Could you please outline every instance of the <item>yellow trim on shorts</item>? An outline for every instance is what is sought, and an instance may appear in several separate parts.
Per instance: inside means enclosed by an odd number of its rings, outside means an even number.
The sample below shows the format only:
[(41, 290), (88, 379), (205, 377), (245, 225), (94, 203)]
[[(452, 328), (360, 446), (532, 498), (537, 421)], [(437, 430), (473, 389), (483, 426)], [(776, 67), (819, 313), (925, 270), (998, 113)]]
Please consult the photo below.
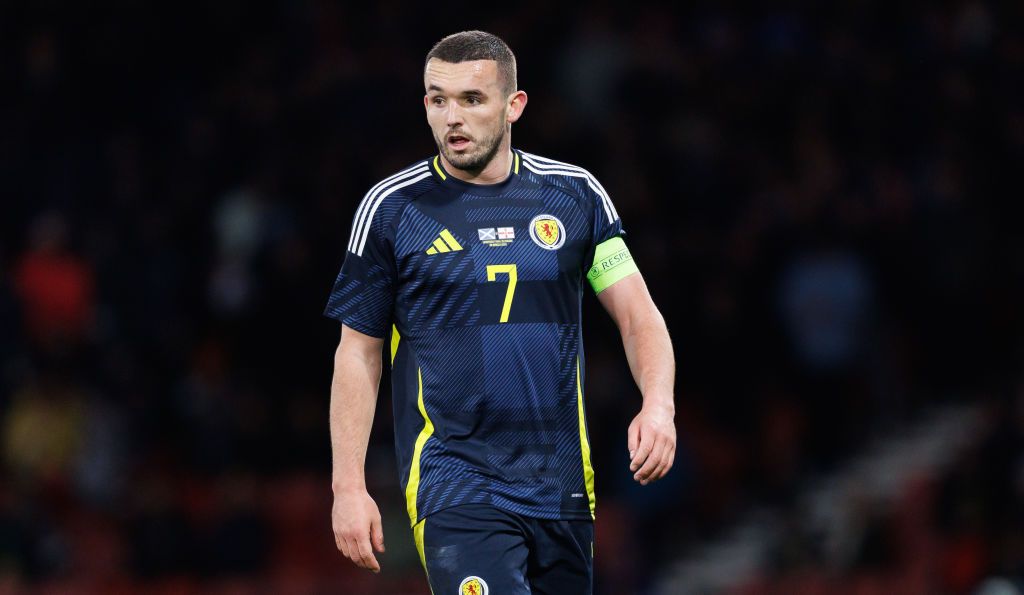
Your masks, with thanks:
[(419, 558), (426, 571), (424, 543), (424, 531), (425, 519), (420, 521), (413, 526), (413, 531), (414, 539)]
[(433, 590), (429, 583), (429, 572), (427, 569), (425, 558), (424, 532), (425, 526), (425, 519), (421, 520), (413, 526), (413, 533), (415, 545), (422, 565), (427, 576), (428, 582), (428, 587), (433, 595)]

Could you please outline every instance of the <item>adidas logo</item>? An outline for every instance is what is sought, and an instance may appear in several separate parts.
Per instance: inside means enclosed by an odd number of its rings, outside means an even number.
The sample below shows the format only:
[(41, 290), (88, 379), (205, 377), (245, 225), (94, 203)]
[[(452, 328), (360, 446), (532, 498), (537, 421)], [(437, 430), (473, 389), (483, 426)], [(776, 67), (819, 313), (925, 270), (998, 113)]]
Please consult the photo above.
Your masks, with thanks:
[(440, 253), (444, 253), (463, 250), (463, 248), (451, 233), (447, 229), (443, 229), (440, 233), (438, 238), (434, 240), (432, 246), (425, 251), (429, 255), (434, 255)]

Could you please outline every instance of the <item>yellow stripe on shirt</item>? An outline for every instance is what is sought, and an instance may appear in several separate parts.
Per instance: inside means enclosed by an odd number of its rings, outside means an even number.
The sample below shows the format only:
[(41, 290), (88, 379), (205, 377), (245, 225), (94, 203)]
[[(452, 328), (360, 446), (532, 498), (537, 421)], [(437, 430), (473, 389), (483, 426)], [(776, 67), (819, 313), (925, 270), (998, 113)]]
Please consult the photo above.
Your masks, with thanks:
[(583, 396), (580, 378), (580, 365), (579, 358), (577, 358), (577, 394), (579, 431), (585, 483), (589, 503), (589, 507), (592, 518), (594, 518), (596, 505), (596, 497), (594, 487), (594, 472), (591, 461), (591, 452), (586, 429), (586, 424), (583, 403)]
[(413, 527), (418, 522), (417, 499), (420, 480), (420, 469), (422, 450), (427, 440), (433, 433), (434, 427), (425, 409), (423, 394), (422, 370), (418, 368), (418, 405), (419, 411), (424, 420), (424, 426), (420, 432), (415, 443), (405, 495), (407, 503), (407, 510)]
[(393, 325), (393, 330), (391, 340), (390, 350), (391, 356), (391, 363), (393, 367), (398, 348), (401, 338), (396, 325)]

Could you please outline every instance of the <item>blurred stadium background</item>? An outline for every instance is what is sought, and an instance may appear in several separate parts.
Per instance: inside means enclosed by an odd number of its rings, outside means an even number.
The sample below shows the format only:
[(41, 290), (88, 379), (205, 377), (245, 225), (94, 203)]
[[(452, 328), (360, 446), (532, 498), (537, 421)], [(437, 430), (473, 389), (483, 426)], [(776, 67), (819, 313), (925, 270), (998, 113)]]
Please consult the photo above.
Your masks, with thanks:
[(466, 28), (490, 29), (511, 44), (531, 103), (514, 132), (514, 146), (588, 167), (604, 181), (625, 221), (630, 246), (668, 322), (678, 353), (679, 453), (671, 476), (647, 489), (630, 482), (624, 430), (640, 403), (610, 318), (587, 296), (588, 408), (597, 473), (597, 594), (1020, 594), (1024, 588), (1024, 384), (1021, 347), (1024, 250), (1019, 167), (1024, 157), (1024, 10), (1019, 2), (784, 3), (775, 8), (711, 2), (672, 8), (600, 2), (581, 9), (530, 0), (513, 4), (270, 2), (0, 4), (0, 547), (0, 593), (428, 593), (410, 538), (394, 466), (389, 392), (381, 397), (367, 461), (368, 481), (385, 517), (387, 551), (379, 577), (358, 570), (336, 552), (331, 535), (327, 406), (337, 324), (320, 315), (341, 262), (354, 207), (372, 183), (434, 150), (420, 105), (422, 56), (440, 36)]

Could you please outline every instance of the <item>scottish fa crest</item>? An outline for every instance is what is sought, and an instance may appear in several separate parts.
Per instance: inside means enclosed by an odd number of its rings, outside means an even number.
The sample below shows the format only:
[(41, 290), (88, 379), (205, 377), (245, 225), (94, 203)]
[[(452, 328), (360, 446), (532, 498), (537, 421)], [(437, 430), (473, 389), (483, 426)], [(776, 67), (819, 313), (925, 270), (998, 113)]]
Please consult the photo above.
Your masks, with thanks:
[(535, 216), (529, 226), (530, 235), (535, 244), (546, 250), (556, 250), (564, 244), (565, 240), (565, 230), (561, 221), (552, 215), (546, 214)]
[(481, 578), (476, 576), (469, 576), (462, 580), (459, 589), (459, 595), (489, 595), (487, 583)]

